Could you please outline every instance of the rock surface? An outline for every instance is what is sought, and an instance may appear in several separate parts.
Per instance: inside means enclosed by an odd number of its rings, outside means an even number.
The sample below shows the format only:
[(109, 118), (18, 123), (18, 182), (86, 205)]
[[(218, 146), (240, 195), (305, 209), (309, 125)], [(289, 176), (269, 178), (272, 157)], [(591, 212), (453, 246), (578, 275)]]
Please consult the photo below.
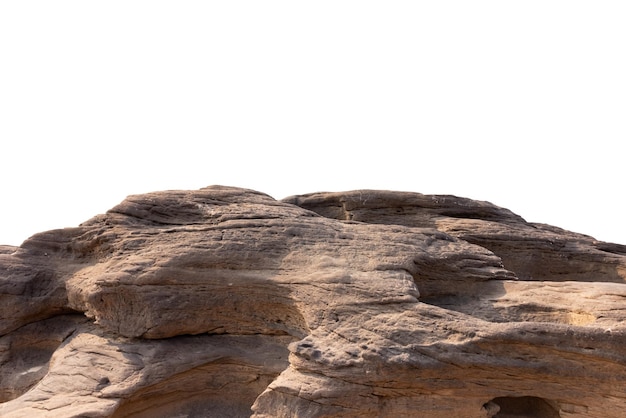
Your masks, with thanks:
[(457, 417), (622, 417), (626, 400), (626, 246), (606, 243), (550, 226), (527, 223), (521, 217), (489, 203), (455, 197), (366, 190), (342, 193), (317, 193), (278, 200), (251, 190), (215, 186), (195, 191), (171, 191), (132, 196), (113, 209), (74, 228), (44, 232), (33, 236), (20, 247), (0, 246), (0, 417)]

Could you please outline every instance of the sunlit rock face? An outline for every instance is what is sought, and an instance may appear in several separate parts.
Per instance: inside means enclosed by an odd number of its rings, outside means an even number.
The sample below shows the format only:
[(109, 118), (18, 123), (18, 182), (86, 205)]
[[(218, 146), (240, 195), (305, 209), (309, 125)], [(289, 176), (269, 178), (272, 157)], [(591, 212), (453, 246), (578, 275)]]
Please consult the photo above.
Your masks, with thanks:
[(0, 417), (320, 417), (624, 417), (626, 397), (626, 247), (544, 225), (526, 223), (520, 216), (491, 204), (457, 197), (368, 190), (295, 196), (279, 201), (256, 191), (216, 186), (194, 191), (168, 191), (135, 196), (75, 228), (39, 233), (19, 247), (0, 246)]

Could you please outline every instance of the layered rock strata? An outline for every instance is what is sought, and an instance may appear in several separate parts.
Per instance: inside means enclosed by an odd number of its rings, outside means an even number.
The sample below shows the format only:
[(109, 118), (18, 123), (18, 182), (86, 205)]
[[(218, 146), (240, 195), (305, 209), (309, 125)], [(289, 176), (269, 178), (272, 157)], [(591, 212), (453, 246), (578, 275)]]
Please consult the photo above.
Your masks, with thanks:
[(134, 196), (77, 227), (37, 234), (18, 247), (0, 246), (0, 417), (417, 417), (622, 417), (626, 399), (626, 246), (599, 242), (590, 237), (527, 221), (493, 204), (455, 197), (366, 190), (342, 193), (317, 193), (278, 200), (251, 190), (215, 186), (195, 191), (170, 191)]

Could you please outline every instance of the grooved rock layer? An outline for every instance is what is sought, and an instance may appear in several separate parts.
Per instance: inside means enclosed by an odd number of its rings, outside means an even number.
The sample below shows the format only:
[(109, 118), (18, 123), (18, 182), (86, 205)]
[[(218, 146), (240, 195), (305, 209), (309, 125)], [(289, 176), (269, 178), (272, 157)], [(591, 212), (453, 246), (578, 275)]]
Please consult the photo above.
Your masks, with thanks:
[(0, 417), (415, 417), (622, 417), (626, 402), (626, 246), (597, 242), (593, 238), (545, 225), (529, 224), (516, 214), (488, 203), (455, 197), (368, 190), (295, 196), (279, 201), (256, 191), (216, 186), (194, 191), (169, 191), (129, 197), (119, 205), (75, 228), (38, 233), (19, 247), (0, 246)]

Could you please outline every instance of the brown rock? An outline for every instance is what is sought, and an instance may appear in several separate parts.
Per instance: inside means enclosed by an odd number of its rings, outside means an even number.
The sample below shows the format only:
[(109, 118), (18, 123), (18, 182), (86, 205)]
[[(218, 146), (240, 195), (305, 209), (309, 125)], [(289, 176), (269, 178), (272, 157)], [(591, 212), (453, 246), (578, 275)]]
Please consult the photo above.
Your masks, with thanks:
[(514, 272), (522, 280), (579, 281), (605, 281), (623, 283), (626, 279), (626, 267), (623, 260), (626, 255), (626, 245), (599, 242), (588, 236), (574, 233), (544, 224), (528, 223), (512, 212), (489, 203), (451, 196), (365, 190), (342, 193), (318, 193), (288, 198), (284, 200), (328, 217), (340, 220), (352, 220), (366, 223), (435, 228), (456, 237), (487, 248), (502, 259), (506, 268)]
[(548, 226), (526, 223), (521, 217), (488, 203), (453, 197), (378, 191), (310, 194), (278, 201), (250, 190), (214, 186), (196, 191), (170, 191), (130, 197), (119, 205), (76, 228), (45, 232), (29, 239), (20, 247), (0, 247), (0, 397), (1, 417), (202, 417), (206, 416), (305, 417), (508, 417), (620, 417), (626, 404), (626, 304), (626, 248)]

